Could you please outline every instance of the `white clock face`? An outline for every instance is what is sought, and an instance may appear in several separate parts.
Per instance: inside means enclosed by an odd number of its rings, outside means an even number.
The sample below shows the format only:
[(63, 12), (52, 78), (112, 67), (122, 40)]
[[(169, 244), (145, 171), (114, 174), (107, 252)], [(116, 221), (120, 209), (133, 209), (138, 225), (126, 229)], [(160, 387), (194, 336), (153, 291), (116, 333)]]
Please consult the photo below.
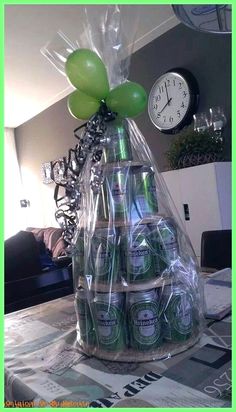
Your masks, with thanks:
[(177, 73), (170, 72), (161, 76), (156, 82), (152, 88), (149, 96), (148, 107), (149, 116), (151, 120), (158, 129), (167, 131), (176, 128), (183, 120), (190, 106), (190, 92), (188, 84), (182, 76)]

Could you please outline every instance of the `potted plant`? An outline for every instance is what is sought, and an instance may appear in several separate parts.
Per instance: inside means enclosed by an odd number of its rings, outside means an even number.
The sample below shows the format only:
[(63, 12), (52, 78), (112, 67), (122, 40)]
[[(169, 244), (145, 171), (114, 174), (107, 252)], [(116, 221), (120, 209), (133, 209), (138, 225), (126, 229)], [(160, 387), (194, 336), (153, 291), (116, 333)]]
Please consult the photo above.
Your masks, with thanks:
[(190, 127), (188, 127), (172, 142), (170, 148), (166, 154), (170, 168), (173, 169), (179, 169), (213, 162), (220, 161), (224, 161), (223, 154), (223, 144), (221, 140), (217, 136), (213, 134), (208, 131), (196, 132)]

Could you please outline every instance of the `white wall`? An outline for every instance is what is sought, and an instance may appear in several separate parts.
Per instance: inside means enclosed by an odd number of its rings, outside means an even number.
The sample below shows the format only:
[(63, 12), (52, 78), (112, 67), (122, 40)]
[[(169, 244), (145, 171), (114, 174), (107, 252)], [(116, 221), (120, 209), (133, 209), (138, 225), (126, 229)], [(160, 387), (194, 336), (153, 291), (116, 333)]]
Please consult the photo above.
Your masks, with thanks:
[(14, 129), (5, 128), (4, 133), (4, 238), (6, 239), (18, 232), (20, 230), (25, 228), (25, 219), (24, 212), (20, 206), (20, 199), (22, 199), (22, 188), (19, 167), (16, 152), (15, 140), (14, 133)]
[(30, 200), (30, 206), (27, 210), (27, 226), (36, 227), (48, 227), (50, 226), (57, 227), (58, 225), (55, 219), (56, 206), (54, 200), (54, 183), (46, 184), (43, 183), (41, 169), (43, 163), (55, 160), (63, 156), (66, 156), (69, 148), (74, 148), (77, 142), (72, 131), (82, 123), (70, 116), (67, 107), (67, 100), (63, 99), (24, 124), (15, 129), (17, 153), (18, 154), (24, 192), (24, 198)]
[[(229, 121), (226, 128), (226, 145), (229, 150), (231, 138), (230, 127), (231, 100), (230, 96), (231, 90), (231, 39), (229, 35), (218, 35), (201, 33), (190, 29), (180, 24), (173, 29), (169, 31), (133, 54), (131, 61), (130, 74), (129, 79), (140, 83), (144, 86), (148, 94), (157, 77), (176, 66), (188, 69), (195, 75), (199, 83), (200, 93), (200, 102), (199, 111), (206, 111), (213, 105), (223, 105)], [(44, 226), (51, 225), (55, 226), (54, 215), (55, 207), (53, 199), (53, 185), (43, 185), (40, 170), (42, 163), (56, 159), (66, 154), (69, 148), (75, 146), (76, 140), (73, 135), (73, 131), (80, 123), (69, 114), (66, 104), (66, 99), (63, 99), (29, 121), (16, 128), (16, 143), (19, 161), (22, 169), (22, 176), (24, 185), (27, 190), (27, 195), (31, 203), (29, 211), (30, 225), (35, 226)], [(160, 171), (166, 170), (167, 162), (165, 153), (169, 148), (171, 142), (176, 136), (162, 134), (154, 127), (148, 116), (147, 110), (135, 120), (143, 133), (158, 164)]]

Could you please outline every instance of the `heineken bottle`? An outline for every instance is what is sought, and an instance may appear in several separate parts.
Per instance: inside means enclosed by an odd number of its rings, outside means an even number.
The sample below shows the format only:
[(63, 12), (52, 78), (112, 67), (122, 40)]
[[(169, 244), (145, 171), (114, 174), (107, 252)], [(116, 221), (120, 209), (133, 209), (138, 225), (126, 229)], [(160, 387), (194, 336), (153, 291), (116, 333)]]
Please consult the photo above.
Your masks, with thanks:
[(129, 327), (130, 345), (131, 347), (140, 351), (145, 351), (150, 350), (156, 348), (160, 346), (162, 341), (161, 330), (161, 320), (159, 310), (159, 303), (157, 293), (155, 289), (137, 292), (130, 292), (128, 299), (128, 317)]
[(133, 283), (147, 280), (151, 279), (155, 277), (155, 273), (153, 261), (153, 256), (149, 240), (149, 231), (147, 225), (139, 225), (136, 227), (131, 227), (123, 228), (121, 234), (121, 245), (122, 255), (125, 257), (123, 270), (126, 274), (127, 280), (128, 282)]
[(121, 161), (125, 161), (132, 160), (132, 153), (127, 123), (126, 119), (119, 119), (119, 118), (107, 123), (107, 128), (105, 133), (105, 137), (107, 140), (107, 144), (104, 149), (104, 159), (106, 163)]
[(78, 340), (83, 344), (90, 345), (94, 345), (96, 340), (95, 337), (95, 332), (92, 319), (88, 298), (89, 292), (87, 292), (82, 288), (78, 288), (76, 291), (74, 304), (77, 317), (77, 327), (76, 327), (79, 338)]
[(177, 285), (165, 286), (162, 292), (161, 303), (162, 320), (163, 328), (163, 335), (164, 339), (168, 341), (173, 342), (185, 341), (190, 338), (193, 328), (193, 300), (191, 294), (185, 289), (183, 285)]
[(126, 336), (126, 332), (124, 326), (124, 294), (120, 293), (113, 292), (109, 293), (99, 293), (97, 292), (94, 299), (93, 306), (93, 312), (98, 343), (99, 348), (104, 350), (116, 352), (125, 349)]

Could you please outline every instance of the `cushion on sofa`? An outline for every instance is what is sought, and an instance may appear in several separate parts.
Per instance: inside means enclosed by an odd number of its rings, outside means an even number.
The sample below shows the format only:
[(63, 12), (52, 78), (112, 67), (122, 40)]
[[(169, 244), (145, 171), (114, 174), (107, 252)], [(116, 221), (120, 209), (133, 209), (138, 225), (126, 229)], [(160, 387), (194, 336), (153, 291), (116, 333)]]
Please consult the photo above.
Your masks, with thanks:
[(46, 229), (41, 228), (37, 228), (29, 227), (25, 230), (31, 232), (35, 235), (36, 240), (40, 241), (44, 241), (44, 230)]
[[(44, 229), (44, 234), (43, 238), (46, 248), (48, 249), (52, 252), (55, 245), (58, 240), (58, 239), (62, 237), (62, 229), (58, 228), (49, 227)], [(65, 249), (65, 245), (64, 243), (64, 247)]]
[(66, 255), (65, 248), (65, 243), (62, 237), (60, 237), (57, 241), (52, 250), (52, 255), (55, 259), (55, 257), (64, 256)]
[(47, 228), (35, 228), (29, 227), (26, 231), (31, 231), (34, 235), (37, 241), (43, 241), (45, 245), (46, 249), (47, 249), (51, 252), (52, 256), (52, 257), (56, 257), (65, 255), (66, 253), (65, 252), (66, 244), (62, 236), (63, 230), (60, 228), (49, 227)]

